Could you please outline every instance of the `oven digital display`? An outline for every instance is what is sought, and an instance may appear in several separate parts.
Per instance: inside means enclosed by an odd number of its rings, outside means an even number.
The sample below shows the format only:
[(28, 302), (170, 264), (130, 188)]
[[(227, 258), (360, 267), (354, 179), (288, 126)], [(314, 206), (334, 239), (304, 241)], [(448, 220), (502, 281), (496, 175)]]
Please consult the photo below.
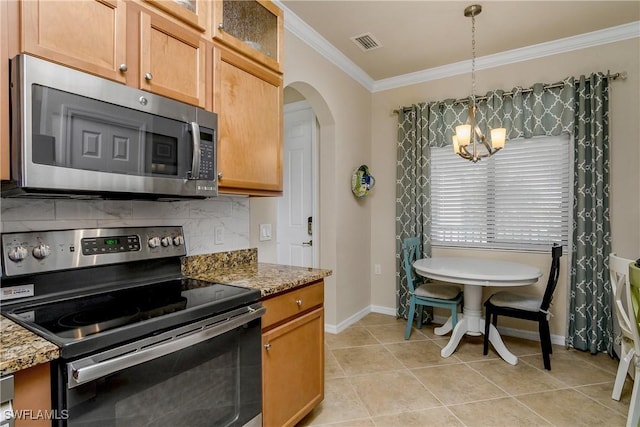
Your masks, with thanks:
[(115, 253), (139, 251), (141, 247), (140, 244), (140, 239), (138, 235), (131, 235), (127, 236), (118, 236), (87, 238), (83, 238), (81, 241), (83, 255), (90, 255), (111, 254)]

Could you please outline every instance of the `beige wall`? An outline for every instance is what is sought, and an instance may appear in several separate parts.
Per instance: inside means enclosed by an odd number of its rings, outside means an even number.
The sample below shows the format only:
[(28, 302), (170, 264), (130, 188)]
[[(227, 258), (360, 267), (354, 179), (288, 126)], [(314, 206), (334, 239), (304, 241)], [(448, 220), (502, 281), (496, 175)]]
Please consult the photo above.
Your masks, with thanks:
[[(528, 87), (537, 82), (554, 83), (567, 76), (576, 76), (597, 71), (627, 72), (628, 78), (624, 81), (611, 82), (610, 103), (611, 194), (612, 248), (621, 256), (634, 259), (640, 256), (640, 106), (639, 98), (640, 39), (634, 39), (477, 72), (477, 92), (482, 93), (495, 88), (510, 89), (517, 85)], [(372, 113), (372, 166), (376, 174), (377, 183), (376, 194), (371, 200), (371, 264), (382, 264), (382, 275), (371, 275), (371, 303), (376, 306), (395, 307), (395, 256), (394, 252), (395, 218), (395, 146), (397, 117), (391, 114), (392, 109), (418, 102), (466, 97), (470, 88), (470, 75), (463, 75), (373, 94)], [(434, 250), (434, 255), (469, 255), (525, 262), (543, 269), (546, 273), (535, 288), (527, 290), (541, 293), (548, 273), (549, 255), (494, 251), (444, 250)], [(568, 258), (565, 254), (563, 258), (560, 284), (555, 296), (551, 329), (552, 334), (564, 336), (566, 320), (566, 267)], [(533, 324), (504, 322), (510, 327), (532, 329)]]
[[(306, 97), (314, 108), (320, 124), (320, 187), (321, 267), (333, 269), (333, 275), (326, 280), (326, 322), (329, 327), (344, 325), (355, 315), (373, 306), (377, 310), (395, 310), (395, 165), (396, 117), (391, 113), (393, 109), (416, 102), (469, 96), (470, 76), (464, 75), (371, 94), (287, 30), (285, 36), (285, 86), (292, 86)], [(634, 258), (640, 256), (640, 119), (639, 94), (640, 40), (634, 39), (477, 72), (477, 93), (497, 88), (510, 89), (517, 85), (528, 87), (537, 82), (556, 82), (566, 77), (598, 71), (627, 72), (628, 80), (612, 82), (610, 102), (612, 234), (613, 250), (623, 257)], [(260, 261), (275, 262), (275, 239), (266, 243), (256, 241), (258, 224), (264, 222), (276, 223), (276, 198), (251, 199), (251, 245), (259, 247)], [(539, 284), (525, 291), (538, 293), (546, 281), (549, 255), (515, 252), (449, 250), (440, 249), (434, 254), (459, 254), (526, 262), (542, 269), (545, 273)], [(568, 256), (564, 255), (561, 267), (561, 279), (553, 307), (552, 334), (565, 336), (567, 293), (566, 277)], [(366, 162), (376, 179), (376, 187), (367, 200), (356, 200), (350, 192), (350, 177), (353, 169)], [(533, 330), (532, 324), (504, 321), (505, 326)], [(373, 274), (373, 264), (381, 264), (382, 275)]]
[[(371, 93), (286, 30), (285, 35), (284, 73), (285, 87), (291, 85), (309, 101), (318, 119), (320, 126), (319, 148), (320, 154), (320, 208), (319, 228), (320, 254), (319, 267), (333, 270), (333, 275), (325, 279), (325, 322), (331, 326), (337, 326), (355, 314), (367, 309), (371, 303), (371, 294), (369, 267), (371, 256), (371, 200), (357, 200), (351, 192), (350, 183), (352, 171), (362, 164), (370, 164), (371, 130)], [(252, 245), (257, 236), (256, 229), (261, 221), (276, 224), (277, 199), (251, 199), (251, 215)], [(262, 243), (259, 253), (260, 262), (275, 260), (275, 239), (269, 244)]]

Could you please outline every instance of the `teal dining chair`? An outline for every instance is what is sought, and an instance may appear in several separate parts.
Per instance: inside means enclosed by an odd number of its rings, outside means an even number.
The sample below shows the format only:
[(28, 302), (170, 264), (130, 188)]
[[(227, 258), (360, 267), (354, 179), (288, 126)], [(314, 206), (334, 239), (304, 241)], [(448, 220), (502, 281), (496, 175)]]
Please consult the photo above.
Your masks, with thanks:
[(427, 282), (425, 279), (417, 278), (412, 264), (418, 259), (422, 258), (420, 245), (420, 241), (418, 237), (410, 237), (405, 239), (402, 244), (402, 249), (404, 265), (410, 297), (409, 302), (410, 306), (407, 321), (407, 326), (405, 332), (405, 340), (410, 338), (412, 328), (413, 320), (416, 314), (418, 315), (417, 324), (418, 329), (422, 327), (422, 323), (423, 311), (425, 306), (435, 307), (448, 309), (451, 311), (452, 327), (455, 327), (457, 320), (457, 307), (462, 303), (462, 291), (458, 286), (442, 282), (435, 281)]

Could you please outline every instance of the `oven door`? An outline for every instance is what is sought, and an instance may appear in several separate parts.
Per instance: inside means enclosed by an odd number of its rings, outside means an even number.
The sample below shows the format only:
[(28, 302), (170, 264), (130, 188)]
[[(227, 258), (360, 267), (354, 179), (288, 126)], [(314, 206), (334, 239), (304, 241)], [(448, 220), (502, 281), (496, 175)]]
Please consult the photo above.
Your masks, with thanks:
[(182, 327), (133, 343), (74, 361), (60, 363), (58, 367), (57, 385), (54, 389), (58, 403), (57, 410), (67, 418), (58, 420), (60, 425), (72, 427), (83, 426), (142, 426), (165, 425), (214, 426), (261, 426), (261, 317), (265, 310), (260, 304), (256, 305)]

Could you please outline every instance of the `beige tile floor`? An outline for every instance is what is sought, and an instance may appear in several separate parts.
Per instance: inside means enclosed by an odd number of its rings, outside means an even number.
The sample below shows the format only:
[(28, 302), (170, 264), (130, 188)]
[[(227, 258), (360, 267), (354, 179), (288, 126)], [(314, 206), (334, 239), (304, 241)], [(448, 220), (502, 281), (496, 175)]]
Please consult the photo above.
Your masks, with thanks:
[(409, 342), (403, 339), (406, 321), (373, 312), (338, 335), (326, 334), (325, 357), (325, 400), (300, 422), (298, 426), (325, 425), (350, 427), (371, 426), (414, 426), (422, 425), (447, 426), (624, 426), (633, 382), (627, 378), (620, 402), (612, 400), (611, 395), (618, 362), (605, 354), (593, 355), (555, 345), (551, 360), (552, 371), (544, 371), (538, 342), (503, 336), (506, 346), (520, 359), (516, 366), (507, 365), (493, 350), (486, 356), (482, 356), (482, 337), (465, 337), (454, 354), (446, 359), (440, 357), (440, 350), (447, 342), (449, 336), (439, 337), (433, 334), (433, 325), (426, 325), (421, 329), (414, 328)]

